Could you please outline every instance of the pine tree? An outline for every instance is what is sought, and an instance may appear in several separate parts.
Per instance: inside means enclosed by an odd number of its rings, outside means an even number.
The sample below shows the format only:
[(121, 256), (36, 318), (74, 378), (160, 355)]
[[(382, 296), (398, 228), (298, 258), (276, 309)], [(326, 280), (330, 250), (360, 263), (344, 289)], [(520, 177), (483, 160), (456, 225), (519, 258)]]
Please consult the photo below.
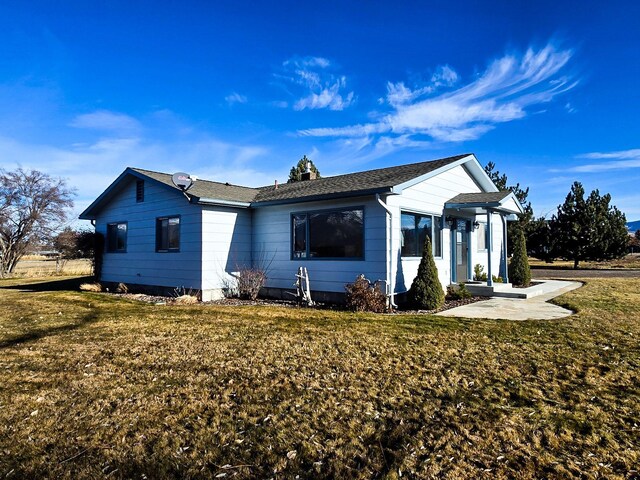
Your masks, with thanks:
[(416, 278), (415, 278), (409, 291), (409, 300), (418, 308), (432, 310), (439, 308), (444, 304), (445, 296), (444, 291), (438, 277), (438, 273), (433, 256), (431, 241), (427, 235), (425, 241), (422, 258), (419, 266)]
[(310, 163), (310, 168), (311, 172), (315, 173), (317, 179), (321, 177), (321, 176), (319, 171), (314, 164), (312, 160), (308, 159), (305, 154), (298, 162), (296, 165), (291, 168), (289, 176), (287, 183), (292, 183), (296, 182), (301, 181), (302, 174), (306, 171), (306, 167), (308, 162)]
[(516, 232), (513, 245), (513, 254), (509, 266), (509, 279), (514, 285), (527, 286), (531, 283), (531, 274), (527, 254), (526, 243), (523, 230), (520, 226)]
[(619, 258), (625, 255), (627, 251), (628, 237), (625, 215), (614, 206), (610, 206), (611, 197), (608, 193), (601, 197), (597, 189), (591, 192), (588, 198), (584, 198), (585, 191), (580, 182), (574, 182), (564, 204), (560, 205), (551, 222), (551, 230), (554, 241), (554, 256), (574, 261), (574, 268), (578, 269), (580, 261), (589, 260), (598, 261)]

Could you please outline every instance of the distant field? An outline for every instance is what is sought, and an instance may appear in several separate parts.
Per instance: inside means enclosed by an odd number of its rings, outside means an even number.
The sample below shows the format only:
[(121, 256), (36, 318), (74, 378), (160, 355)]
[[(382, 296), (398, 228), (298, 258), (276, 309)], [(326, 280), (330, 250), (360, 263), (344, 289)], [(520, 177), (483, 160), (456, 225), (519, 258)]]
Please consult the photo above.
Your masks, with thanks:
[(438, 478), (497, 479), (584, 478), (631, 479), (640, 476), (640, 279), (586, 279), (586, 285), (557, 299), (579, 313), (560, 321), (507, 321), (455, 319), (423, 315), (376, 315), (281, 307), (162, 306), (139, 303), (104, 294), (77, 292), (78, 281), (51, 278), (0, 280), (0, 478), (302, 478)]
[[(608, 269), (612, 268), (616, 269), (621, 268), (625, 268), (640, 269), (640, 253), (633, 254), (629, 254), (621, 259), (599, 262), (580, 262), (579, 267), (581, 269)], [(573, 268), (573, 261), (569, 261), (557, 260), (550, 263), (531, 257), (530, 256), (529, 262), (532, 267), (549, 268)]]
[(14, 270), (14, 275), (28, 277), (39, 277), (57, 274), (64, 275), (91, 275), (91, 261), (88, 259), (82, 259), (70, 260), (61, 263), (61, 267), (60, 272), (56, 270), (56, 259), (49, 259), (45, 257), (30, 256), (22, 259), (16, 266)]

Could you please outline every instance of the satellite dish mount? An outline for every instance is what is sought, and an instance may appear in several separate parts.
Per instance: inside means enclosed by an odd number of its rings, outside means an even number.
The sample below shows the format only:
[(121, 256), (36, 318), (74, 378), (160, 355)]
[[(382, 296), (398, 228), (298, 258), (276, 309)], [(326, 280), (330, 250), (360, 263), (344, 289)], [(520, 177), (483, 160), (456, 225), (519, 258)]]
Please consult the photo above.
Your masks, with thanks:
[(182, 172), (178, 172), (172, 175), (172, 180), (173, 184), (184, 192), (188, 190), (192, 187), (194, 180), (189, 174)]

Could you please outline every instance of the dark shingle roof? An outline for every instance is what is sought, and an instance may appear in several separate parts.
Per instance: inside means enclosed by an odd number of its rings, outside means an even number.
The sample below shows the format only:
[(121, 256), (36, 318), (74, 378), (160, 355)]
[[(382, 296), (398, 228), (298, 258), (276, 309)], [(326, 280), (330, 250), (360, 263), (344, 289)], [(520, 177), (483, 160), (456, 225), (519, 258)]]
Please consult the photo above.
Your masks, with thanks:
[(428, 173), (468, 156), (465, 154), (436, 160), (384, 168), (330, 177), (325, 177), (313, 180), (282, 184), (277, 189), (273, 186), (262, 187), (255, 199), (255, 203), (268, 202), (274, 202), (304, 199), (310, 197), (328, 197), (346, 195), (356, 195), (360, 192), (365, 193), (392, 187)]
[(508, 189), (504, 191), (475, 193), (465, 193), (459, 194), (446, 202), (448, 204), (466, 204), (489, 203), (498, 203), (501, 201), (511, 193)]
[[(385, 190), (436, 170), (468, 156), (465, 154), (436, 160), (384, 168), (299, 182), (282, 184), (256, 188), (244, 187), (230, 184), (198, 179), (187, 192), (189, 196), (204, 199), (257, 204), (264, 203), (275, 203), (333, 197), (362, 195)], [(176, 189), (171, 180), (171, 175), (132, 167), (132, 170)]]
[[(259, 191), (254, 188), (232, 185), (230, 184), (198, 179), (188, 191), (188, 194), (195, 197), (228, 201), (245, 203), (249, 203), (253, 201)], [(172, 175), (136, 168), (132, 168), (132, 170), (151, 178), (178, 190), (172, 182)]]

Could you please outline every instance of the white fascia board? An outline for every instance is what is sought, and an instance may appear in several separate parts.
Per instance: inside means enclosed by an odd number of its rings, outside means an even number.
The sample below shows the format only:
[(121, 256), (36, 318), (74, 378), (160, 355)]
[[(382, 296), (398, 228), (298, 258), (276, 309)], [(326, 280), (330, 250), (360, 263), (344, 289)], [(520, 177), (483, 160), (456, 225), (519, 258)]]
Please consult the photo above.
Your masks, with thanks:
[(485, 192), (496, 192), (498, 189), (488, 176), (473, 153), (456, 161), (420, 176), (414, 178), (401, 184), (393, 186), (392, 191), (393, 194), (401, 194), (404, 189), (411, 187), (417, 184), (434, 177), (444, 172), (461, 165), (465, 165), (476, 182)]
[(194, 201), (191, 203), (194, 203), (206, 205), (227, 206), (244, 208), (248, 208), (251, 204), (247, 202), (234, 201), (228, 200), (216, 199), (206, 198), (192, 197)]
[(524, 210), (521, 204), (513, 192), (510, 192), (507, 196), (500, 201), (501, 206), (506, 209), (510, 210), (511, 212), (516, 213), (524, 214)]

